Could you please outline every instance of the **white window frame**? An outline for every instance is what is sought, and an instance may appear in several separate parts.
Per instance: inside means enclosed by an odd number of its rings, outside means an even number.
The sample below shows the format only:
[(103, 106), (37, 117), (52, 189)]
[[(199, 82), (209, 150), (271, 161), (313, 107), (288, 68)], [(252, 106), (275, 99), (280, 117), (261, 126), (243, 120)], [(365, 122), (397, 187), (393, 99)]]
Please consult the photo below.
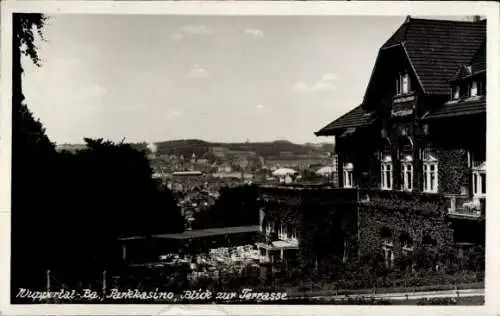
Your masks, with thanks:
[[(407, 240), (404, 242), (401, 241), (401, 248), (403, 255), (407, 255), (413, 252), (414, 248), (413, 245), (413, 241), (409, 242), (409, 240)], [(410, 238), (411, 240), (411, 238), (408, 234), (408, 238)]]
[(281, 224), (280, 225), (280, 230), (278, 238), (281, 240), (286, 240), (288, 239), (287, 228), (285, 225)]
[(386, 268), (392, 268), (394, 263), (394, 249), (393, 242), (388, 240), (384, 240), (383, 243), (382, 248), (384, 255), (384, 260)]
[(472, 188), (473, 196), (478, 198), (485, 197), (486, 195), (486, 189), (487, 188), (483, 188), (482, 177), (486, 177), (486, 163), (484, 162), (477, 167), (473, 168), (472, 177)]
[[(436, 158), (432, 156), (430, 156), (425, 159), (423, 163), (423, 175), (424, 179), (423, 184), (423, 192), (428, 193), (437, 193), (438, 191), (439, 184), (438, 177), (438, 162)], [(432, 186), (432, 181), (431, 183), (432, 175), (434, 176), (434, 183), (433, 181), (434, 186)], [(431, 171), (431, 167), (434, 167), (434, 171)]]
[[(403, 191), (412, 191), (413, 189), (413, 180), (414, 176), (413, 167), (413, 158), (411, 155), (407, 155), (401, 162), (402, 182), (401, 186)], [(407, 176), (410, 175), (410, 177)]]
[(401, 76), (401, 93), (404, 94), (408, 94), (410, 91), (410, 82), (408, 73), (403, 73)]
[(271, 235), (274, 231), (274, 223), (270, 222), (269, 221), (266, 225), (265, 230), (266, 235)]
[(398, 74), (398, 77), (396, 79), (396, 96), (398, 96), (402, 94), (401, 91), (401, 74)]
[(482, 96), (486, 95), (486, 82), (483, 80), (479, 80), (478, 83), (478, 95)]
[(353, 170), (354, 168), (352, 163), (345, 163), (343, 166), (343, 187), (346, 188), (353, 188), (354, 186)]
[(392, 159), (390, 155), (386, 155), (388, 156), (385, 156), (381, 163), (381, 189), (384, 190), (392, 190), (393, 186), (393, 168)]
[(478, 82), (475, 80), (471, 82), (470, 87), (470, 94), (469, 92), (470, 97), (474, 97), (478, 96)]
[(396, 81), (396, 95), (404, 95), (409, 93), (410, 91), (410, 80), (408, 72), (401, 72), (403, 73), (399, 73), (399, 75)]
[(457, 85), (452, 88), (452, 92), (451, 99), (454, 100), (459, 100), (460, 98), (460, 87), (461, 86)]

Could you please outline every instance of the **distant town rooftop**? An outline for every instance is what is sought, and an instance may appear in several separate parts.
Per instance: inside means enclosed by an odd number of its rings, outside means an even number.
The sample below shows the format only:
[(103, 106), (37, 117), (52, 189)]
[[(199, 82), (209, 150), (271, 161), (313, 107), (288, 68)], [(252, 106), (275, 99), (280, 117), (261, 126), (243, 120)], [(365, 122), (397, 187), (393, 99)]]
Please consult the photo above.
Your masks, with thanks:
[(178, 171), (180, 172), (176, 172), (172, 173), (172, 176), (193, 176), (200, 175), (204, 174), (200, 171)]

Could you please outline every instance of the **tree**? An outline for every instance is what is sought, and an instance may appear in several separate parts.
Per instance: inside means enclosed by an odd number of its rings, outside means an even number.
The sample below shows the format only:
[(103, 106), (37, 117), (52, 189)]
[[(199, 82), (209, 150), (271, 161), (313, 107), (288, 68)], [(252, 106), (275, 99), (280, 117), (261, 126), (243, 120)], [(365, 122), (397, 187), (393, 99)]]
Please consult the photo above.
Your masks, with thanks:
[[(112, 249), (118, 249), (116, 242), (118, 237), (143, 236), (164, 233), (181, 232), (184, 226), (184, 221), (176, 202), (170, 190), (161, 187), (151, 178), (152, 171), (148, 161), (143, 152), (135, 149), (130, 145), (121, 143), (117, 144), (101, 139), (94, 140), (86, 138), (87, 149), (79, 152), (73, 156), (60, 157), (67, 160), (59, 164), (72, 170), (61, 170), (59, 181), (62, 185), (60, 190), (65, 192), (65, 197), (58, 209), (64, 210), (64, 205), (72, 205), (72, 213), (71, 218), (65, 217), (72, 230), (66, 233), (73, 236), (83, 247), (80, 260), (87, 258), (93, 258), (92, 262), (86, 262), (87, 268), (94, 265), (96, 269), (111, 269), (117, 261), (117, 252), (113, 253)], [(85, 249), (91, 252), (85, 255)]]
[(42, 35), (42, 29), (46, 22), (46, 17), (40, 14), (24, 14), (14, 13), (13, 17), (12, 86), (12, 195), (12, 233), (11, 274), (13, 282), (11, 284), (14, 295), (18, 283), (28, 286), (44, 276), (43, 270), (46, 262), (43, 258), (50, 256), (46, 244), (53, 234), (46, 230), (46, 224), (52, 220), (51, 212), (48, 201), (52, 199), (53, 192), (48, 189), (47, 182), (51, 180), (52, 170), (51, 162), (56, 154), (54, 145), (50, 142), (40, 121), (36, 120), (24, 101), (24, 96), (22, 90), (22, 78), (23, 70), (21, 62), (21, 56), (28, 56), (35, 65), (40, 65), (40, 61), (35, 43), (35, 34)]
[(203, 212), (205, 214), (197, 214), (195, 218), (194, 227), (201, 229), (211, 227), (227, 227), (253, 225), (258, 225), (259, 221), (259, 211), (257, 203), (257, 187), (252, 185), (245, 185), (231, 188), (221, 188), (220, 192), (221, 195), (214, 205), (207, 210)]
[(58, 153), (46, 134), (41, 122), (35, 119), (24, 101), (22, 90), (22, 71), (21, 56), (28, 56), (38, 66), (40, 62), (34, 40), (37, 33), (41, 36), (41, 31), (47, 19), (41, 14), (14, 14), (13, 83), (12, 209), (11, 298), (15, 297), (19, 288), (43, 289), (46, 283), (46, 270), (51, 269), (60, 282), (69, 284), (73, 281), (96, 281), (103, 269), (116, 267), (117, 259), (117, 238), (121, 236), (144, 235), (182, 231), (184, 222), (171, 191), (167, 189), (161, 189), (152, 178), (152, 171), (148, 160), (143, 151), (135, 149), (132, 145), (121, 143), (117, 144), (101, 139), (85, 139), (88, 148), (73, 154), (66, 152)]

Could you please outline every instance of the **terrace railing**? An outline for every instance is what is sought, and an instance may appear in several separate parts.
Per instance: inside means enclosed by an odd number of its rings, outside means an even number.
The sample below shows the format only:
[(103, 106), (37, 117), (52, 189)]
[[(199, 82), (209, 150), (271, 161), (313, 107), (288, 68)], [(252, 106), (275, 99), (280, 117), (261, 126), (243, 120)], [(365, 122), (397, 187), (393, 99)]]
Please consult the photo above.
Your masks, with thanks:
[(466, 218), (477, 219), (485, 216), (486, 202), (485, 198), (470, 198), (466, 196), (456, 195), (448, 195), (449, 202), (448, 214), (453, 217)]

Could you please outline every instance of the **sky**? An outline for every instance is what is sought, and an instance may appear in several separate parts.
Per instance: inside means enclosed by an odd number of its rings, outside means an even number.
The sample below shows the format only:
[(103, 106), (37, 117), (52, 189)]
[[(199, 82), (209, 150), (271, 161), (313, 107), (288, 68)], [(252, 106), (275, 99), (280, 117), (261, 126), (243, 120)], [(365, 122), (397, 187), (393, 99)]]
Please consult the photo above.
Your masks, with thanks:
[(362, 100), (379, 48), (404, 21), (405, 17), (291, 16), (208, 16), (75, 15), (52, 15), (44, 31), (45, 41), (38, 42), (42, 66), (38, 68), (27, 60), (23, 60), (25, 71), (23, 86), (29, 107), (42, 122), (51, 140), (57, 143), (82, 143), (84, 137), (103, 138), (115, 141), (146, 142), (191, 138), (223, 142), (288, 140), (296, 143), (334, 141), (327, 138), (317, 138), (313, 133), (359, 104)]

